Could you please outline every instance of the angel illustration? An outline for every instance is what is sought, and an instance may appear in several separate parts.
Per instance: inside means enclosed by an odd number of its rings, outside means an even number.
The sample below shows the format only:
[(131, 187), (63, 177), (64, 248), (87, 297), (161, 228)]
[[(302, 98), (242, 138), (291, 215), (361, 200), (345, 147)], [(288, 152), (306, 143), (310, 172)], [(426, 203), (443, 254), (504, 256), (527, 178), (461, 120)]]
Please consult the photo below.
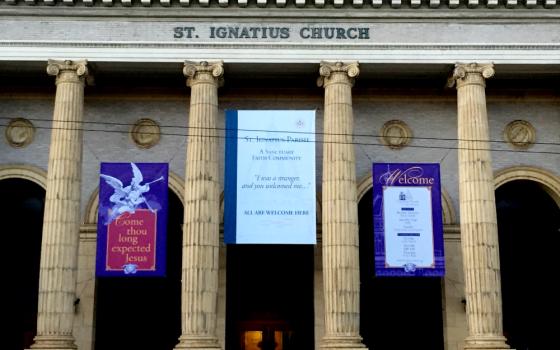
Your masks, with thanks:
[(106, 182), (109, 185), (114, 189), (114, 193), (110, 196), (109, 201), (114, 204), (110, 210), (109, 208), (109, 216), (106, 225), (125, 212), (133, 213), (143, 202), (150, 211), (155, 212), (153, 210), (144, 196), (150, 189), (150, 185), (156, 182), (164, 180), (163, 176), (157, 179), (142, 185), (143, 180), (143, 176), (139, 168), (134, 163), (130, 163), (132, 168), (133, 177), (129, 186), (124, 187), (122, 182), (118, 179), (109, 175), (101, 174), (100, 175)]

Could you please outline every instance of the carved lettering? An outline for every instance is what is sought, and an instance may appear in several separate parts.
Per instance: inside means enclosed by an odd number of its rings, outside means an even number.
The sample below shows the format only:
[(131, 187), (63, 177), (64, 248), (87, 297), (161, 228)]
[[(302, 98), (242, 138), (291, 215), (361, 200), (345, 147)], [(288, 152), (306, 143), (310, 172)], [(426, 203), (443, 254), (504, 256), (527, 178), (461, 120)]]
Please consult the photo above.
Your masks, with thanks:
[(192, 26), (176, 27), (173, 28), (173, 38), (178, 39), (197, 39), (206, 37), (208, 39), (239, 39), (244, 41), (255, 40), (287, 40), (291, 39), (296, 41), (301, 40), (335, 40), (339, 41), (360, 40), (366, 40), (370, 39), (370, 28), (366, 27), (325, 26), (307, 25), (300, 26), (296, 25), (292, 27), (282, 26), (242, 26), (230, 25), (216, 26), (212, 25), (207, 28), (200, 24), (200, 28)]
[(174, 34), (174, 38), (180, 39), (181, 38), (189, 38), (187, 39), (193, 38), (193, 34), (195, 30), (195, 27), (175, 27), (174, 29), (173, 27)]

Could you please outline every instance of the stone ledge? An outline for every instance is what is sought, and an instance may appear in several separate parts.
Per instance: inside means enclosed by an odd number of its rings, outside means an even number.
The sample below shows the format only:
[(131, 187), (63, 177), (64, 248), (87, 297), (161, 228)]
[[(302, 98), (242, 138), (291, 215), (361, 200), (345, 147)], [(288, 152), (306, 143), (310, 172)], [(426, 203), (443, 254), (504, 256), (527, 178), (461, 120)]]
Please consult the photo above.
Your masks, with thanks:
[(129, 11), (132, 8), (171, 8), (177, 12), (177, 8), (188, 7), (189, 11), (193, 8), (208, 8), (218, 10), (222, 8), (252, 9), (257, 8), (289, 8), (308, 9), (312, 8), (328, 10), (343, 8), (347, 10), (367, 8), (377, 11), (381, 9), (397, 12), (401, 9), (421, 9), (434, 11), (450, 9), (465, 10), (490, 9), (494, 10), (529, 9), (539, 10), (556, 8), (559, 0), (506, 0), (502, 1), (494, 0), (413, 0), (409, 1), (395, 0), (332, 0), (328, 1), (322, 0), (273, 0), (269, 1), (253, 0), (194, 0), (87, 0), (80, 1), (73, 0), (0, 0), (0, 5), (4, 3), (12, 6), (25, 6), (58, 8), (77, 7), (87, 8), (94, 12), (101, 7), (107, 7)]

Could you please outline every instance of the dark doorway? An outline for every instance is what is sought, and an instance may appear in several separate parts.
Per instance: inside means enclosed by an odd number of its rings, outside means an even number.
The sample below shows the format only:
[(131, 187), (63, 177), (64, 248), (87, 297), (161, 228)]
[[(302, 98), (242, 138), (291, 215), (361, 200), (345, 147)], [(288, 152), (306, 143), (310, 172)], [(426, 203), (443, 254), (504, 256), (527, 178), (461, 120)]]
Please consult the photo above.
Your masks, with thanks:
[(368, 348), (378, 350), (397, 350), (418, 349), (443, 350), (444, 346), (443, 335), (443, 319), (441, 278), (420, 277), (416, 278), (386, 277), (381, 278), (375, 277), (374, 268), (373, 213), (372, 189), (363, 196), (359, 204), (360, 248), (360, 269), (361, 281), (360, 304), (360, 330), (364, 343)]
[(130, 350), (147, 349), (170, 350), (178, 343), (178, 339), (181, 334), (181, 269), (183, 206), (179, 199), (173, 192), (169, 191), (169, 207), (167, 241), (167, 273), (166, 277), (157, 278), (153, 277), (127, 277), (101, 278), (97, 279), (96, 297), (95, 338), (95, 350)]
[(226, 349), (233, 350), (307, 350), (314, 348), (313, 272), (314, 246), (306, 245), (228, 245), (227, 250), (227, 288)]
[(558, 248), (560, 241), (560, 208), (537, 182), (519, 180), (507, 183), (496, 190), (500, 257), (502, 284), (504, 334), (510, 346), (518, 350), (548, 349), (556, 341), (557, 323), (553, 321), (560, 309), (557, 289), (553, 287), (558, 261)]
[(20, 179), (8, 179), (0, 181), (0, 218), (4, 252), (0, 254), (2, 261), (4, 280), (9, 282), (9, 288), (4, 288), (5, 298), (5, 307), (0, 316), (4, 329), (3, 346), (7, 349), (21, 350), (27, 348), (31, 345), (36, 334), (40, 259), (43, 215), (45, 198), (45, 189), (31, 181)]

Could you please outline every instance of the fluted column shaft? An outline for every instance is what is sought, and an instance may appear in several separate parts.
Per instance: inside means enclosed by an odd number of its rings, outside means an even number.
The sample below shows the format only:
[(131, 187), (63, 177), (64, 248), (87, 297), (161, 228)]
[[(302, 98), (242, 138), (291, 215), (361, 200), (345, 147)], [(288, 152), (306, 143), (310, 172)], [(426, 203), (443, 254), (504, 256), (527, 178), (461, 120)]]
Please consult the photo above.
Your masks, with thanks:
[(462, 244), (469, 334), (465, 341), (465, 349), (508, 349), (503, 336), (500, 268), (494, 186), (492, 165), (489, 147), (489, 136), (485, 92), (485, 79), (494, 75), (493, 65), (461, 64), (456, 66), (454, 76), (457, 86), (458, 109), (459, 169), (459, 184)]
[(354, 147), (352, 143), (353, 124), (352, 93), (353, 80), (359, 73), (358, 64), (327, 63), (322, 62), (320, 69), (319, 85), (325, 87), (323, 161), (322, 200), (323, 269), (325, 313), (325, 334), (320, 347), (331, 349), (343, 348), (348, 349), (356, 348), (364, 349), (359, 332), (359, 300), (360, 296), (359, 263), (359, 247), (355, 161)]
[(220, 349), (216, 332), (219, 259), (219, 227), (220, 215), (219, 206), (218, 141), (217, 137), (218, 99), (217, 90), (223, 74), (223, 67), (221, 62), (208, 63), (203, 61), (199, 64), (187, 62), (183, 72), (188, 78), (187, 82), (191, 89), (185, 187), (185, 205), (183, 235), (182, 280), (182, 334), (175, 349)]
[(77, 259), (79, 236), (82, 151), (83, 134), (82, 129), (85, 76), (87, 75), (87, 61), (49, 61), (47, 69), (48, 74), (56, 76), (56, 91), (48, 166), (47, 185), (43, 226), (40, 268), (37, 332), (32, 349), (76, 349), (72, 333), (77, 267)]

